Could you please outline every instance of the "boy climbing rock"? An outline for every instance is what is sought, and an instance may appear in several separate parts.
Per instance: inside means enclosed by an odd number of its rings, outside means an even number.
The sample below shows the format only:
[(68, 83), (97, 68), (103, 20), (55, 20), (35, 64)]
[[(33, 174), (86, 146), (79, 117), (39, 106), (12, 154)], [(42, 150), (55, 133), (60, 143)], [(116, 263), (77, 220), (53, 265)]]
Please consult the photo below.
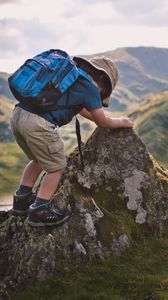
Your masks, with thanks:
[[(10, 121), (12, 130), (17, 142), (30, 161), (26, 166), (22, 175), (18, 190), (14, 193), (13, 211), (13, 215), (19, 216), (28, 215), (28, 222), (30, 226), (38, 227), (39, 226), (51, 226), (60, 224), (66, 221), (69, 217), (69, 211), (62, 212), (50, 205), (52, 197), (57, 189), (59, 183), (66, 166), (66, 158), (64, 154), (64, 146), (59, 134), (59, 127), (69, 123), (75, 115), (79, 114), (86, 118), (95, 122), (97, 126), (105, 128), (128, 128), (133, 126), (132, 121), (127, 117), (114, 118), (109, 116), (104, 112), (103, 107), (108, 107), (111, 95), (116, 85), (119, 75), (116, 65), (109, 58), (98, 56), (88, 60), (81, 57), (74, 57), (73, 61), (78, 69), (83, 71), (72, 85), (58, 98), (57, 103), (61, 108), (49, 111), (36, 111), (33, 107), (20, 102), (14, 108)], [(38, 193), (35, 196), (32, 191), (37, 178), (44, 169), (45, 173), (42, 179)]]

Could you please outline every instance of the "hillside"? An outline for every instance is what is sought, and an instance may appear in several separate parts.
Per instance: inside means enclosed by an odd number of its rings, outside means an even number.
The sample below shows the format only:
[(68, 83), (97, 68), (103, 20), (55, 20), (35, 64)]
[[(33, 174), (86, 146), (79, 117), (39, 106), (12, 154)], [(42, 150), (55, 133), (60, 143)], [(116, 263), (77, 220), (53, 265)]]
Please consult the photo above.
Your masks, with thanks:
[(11, 102), (7, 97), (0, 95), (0, 142), (4, 142), (13, 141), (14, 139), (12, 135), (11, 131), (9, 127), (9, 120), (11, 112), (13, 107), (13, 103), (11, 103)]
[(26, 162), (26, 158), (16, 143), (14, 143), (14, 138), (10, 129), (9, 122), (10, 115), (13, 108), (13, 103), (6, 97), (1, 95), (0, 98), (0, 196), (1, 196), (8, 193), (12, 193), (16, 188), (18, 184), (21, 174), (22, 171)]
[(0, 143), (0, 154), (1, 152), (0, 161), (0, 197), (6, 194), (14, 194), (12, 193), (17, 189), (21, 174), (27, 162), (27, 160), (25, 156), (20, 149), (16, 143), (12, 142), (8, 142), (6, 143)]
[(137, 107), (139, 108), (133, 112), (130, 116), (135, 119), (135, 128), (142, 139), (147, 146), (150, 153), (162, 164), (166, 167), (168, 167), (168, 141), (167, 137), (168, 133), (168, 92), (166, 93), (159, 94), (151, 97), (141, 105)]
[(2, 96), (9, 99), (10, 101), (14, 102), (15, 100), (9, 88), (8, 84), (8, 80), (9, 74), (4, 72), (0, 72), (0, 96)]

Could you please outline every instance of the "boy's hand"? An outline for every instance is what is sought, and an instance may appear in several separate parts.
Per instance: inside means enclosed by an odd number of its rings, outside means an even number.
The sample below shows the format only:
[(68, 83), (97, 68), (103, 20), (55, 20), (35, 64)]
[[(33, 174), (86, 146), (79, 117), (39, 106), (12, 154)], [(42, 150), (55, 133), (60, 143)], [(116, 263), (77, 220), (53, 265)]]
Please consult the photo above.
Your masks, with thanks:
[(117, 127), (115, 128), (132, 128), (133, 126), (133, 122), (131, 121), (132, 120), (126, 117), (121, 117), (119, 118), (112, 118), (113, 121), (115, 126)]
[(93, 119), (97, 125), (98, 126), (104, 128), (132, 128), (133, 126), (133, 122), (127, 117), (114, 118), (105, 114), (103, 110), (103, 109), (99, 108), (101, 109), (95, 109), (91, 111), (91, 115)]

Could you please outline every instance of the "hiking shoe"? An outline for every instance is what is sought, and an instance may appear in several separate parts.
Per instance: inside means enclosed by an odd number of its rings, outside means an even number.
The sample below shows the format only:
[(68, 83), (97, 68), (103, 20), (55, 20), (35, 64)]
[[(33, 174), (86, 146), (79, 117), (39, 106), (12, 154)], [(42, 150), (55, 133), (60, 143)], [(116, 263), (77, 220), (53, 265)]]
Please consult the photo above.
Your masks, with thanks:
[(31, 192), (27, 193), (28, 194), (21, 195), (17, 194), (17, 191), (13, 196), (13, 204), (12, 215), (17, 216), (23, 216), (27, 215), (27, 212), (30, 205), (34, 203), (36, 196), (36, 195)]
[(33, 207), (33, 205), (31, 205), (28, 211), (29, 216), (28, 217), (28, 224), (33, 227), (37, 227), (50, 226), (59, 225), (63, 223), (70, 217), (70, 213), (68, 209), (63, 211), (57, 210), (59, 209), (54, 208), (49, 204), (45, 205), (41, 205), (37, 207)]

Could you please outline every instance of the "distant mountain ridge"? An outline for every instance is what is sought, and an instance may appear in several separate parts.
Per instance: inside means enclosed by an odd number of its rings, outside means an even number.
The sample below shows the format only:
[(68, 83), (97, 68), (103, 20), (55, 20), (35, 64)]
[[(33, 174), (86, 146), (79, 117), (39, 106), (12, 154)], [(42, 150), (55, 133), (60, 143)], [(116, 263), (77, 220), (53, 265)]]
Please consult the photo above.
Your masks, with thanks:
[[(100, 53), (91, 55), (80, 55), (84, 57), (89, 58), (94, 56), (101, 55), (111, 58), (115, 62), (118, 67), (120, 75), (119, 81), (112, 95), (112, 100), (110, 106), (110, 111), (123, 111), (127, 110), (130, 106), (136, 103), (141, 103), (144, 99), (152, 94), (168, 91), (168, 48), (142, 47), (127, 47), (125, 48), (119, 48), (115, 50)], [(0, 72), (0, 96), (3, 95), (7, 97), (13, 101), (14, 99), (9, 89), (7, 79), (9, 74)]]
[[(97, 54), (96, 55), (103, 55), (111, 58), (115, 62), (118, 67), (120, 75), (119, 81), (112, 95), (112, 100), (110, 106), (110, 110), (123, 111), (127, 109), (133, 104), (137, 103), (141, 103), (144, 99), (152, 94), (159, 93), (163, 92), (168, 90), (168, 48), (142, 47), (127, 47), (125, 48), (120, 48), (115, 50)], [(84, 56), (88, 58), (95, 56), (95, 55), (88, 56)]]

